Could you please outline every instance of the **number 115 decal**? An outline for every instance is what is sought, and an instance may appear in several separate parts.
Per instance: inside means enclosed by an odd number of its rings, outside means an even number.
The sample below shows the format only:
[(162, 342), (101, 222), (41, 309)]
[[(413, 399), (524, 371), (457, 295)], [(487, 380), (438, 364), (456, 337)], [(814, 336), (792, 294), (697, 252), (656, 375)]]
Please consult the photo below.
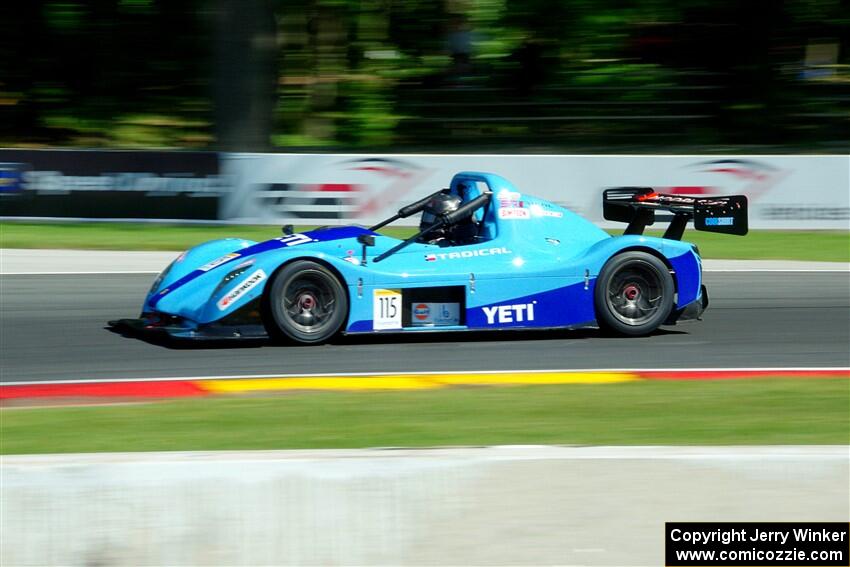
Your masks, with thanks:
[(375, 289), (373, 295), (373, 330), (399, 329), (402, 327), (402, 296), (400, 290), (394, 289)]

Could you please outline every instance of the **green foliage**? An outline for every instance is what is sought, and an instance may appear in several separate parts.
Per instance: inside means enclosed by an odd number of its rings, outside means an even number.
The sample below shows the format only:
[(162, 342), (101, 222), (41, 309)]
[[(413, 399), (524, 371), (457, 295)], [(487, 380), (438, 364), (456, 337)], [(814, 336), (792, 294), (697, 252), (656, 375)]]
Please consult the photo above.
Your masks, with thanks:
[(274, 397), (227, 397), (104, 407), (64, 407), (4, 410), (0, 426), (0, 454), (122, 451), (223, 450), (310, 448), (473, 446), (497, 444), (677, 445), (847, 444), (850, 440), (850, 389), (845, 379), (759, 379), (710, 382), (643, 382), (620, 384), (513, 387), (478, 387), (416, 392), (306, 393)]
[[(161, 250), (180, 251), (212, 239), (239, 236), (250, 240), (262, 241), (277, 237), (281, 234), (279, 226), (249, 226), (155, 225), (140, 223), (74, 223), (62, 224), (9, 222), (0, 224), (0, 248), (52, 248), (118, 250)], [(380, 232), (391, 236), (404, 237), (414, 234), (413, 228), (388, 228)], [(312, 227), (305, 226), (298, 229), (305, 231)]]
[[(751, 231), (744, 237), (688, 230), (683, 239), (698, 246), (703, 257), (713, 259), (748, 259), (850, 262), (850, 232), (844, 231), (775, 231), (771, 230)], [(647, 235), (662, 236), (662, 231), (647, 231)]]
[[(724, 152), (741, 143), (846, 151), (846, 97), (850, 83), (847, 45), (850, 18), (841, 0), (792, 0), (780, 3), (691, 0), (624, 3), (619, 1), (479, 0), (460, 2), (353, 0), (279, 0), (273, 2), (226, 0), (34, 0), (2, 3), (0, 18), (9, 24), (0, 38), (0, 143), (4, 146), (217, 147), (213, 126), (233, 122), (254, 132), (258, 123), (272, 125), (269, 146), (376, 149), (485, 149), (490, 146), (528, 146), (556, 151), (696, 146)], [(251, 76), (222, 81), (222, 53), (232, 53), (234, 40), (265, 46), (262, 30), (225, 38), (215, 22), (225, 4), (242, 11), (245, 22), (276, 22), (276, 65), (243, 67)], [(837, 43), (839, 59), (822, 79), (800, 80), (806, 48), (812, 43)], [(276, 84), (276, 100), (268, 116), (247, 112), (261, 96), (214, 113), (214, 92), (220, 105), (242, 89), (257, 91), (251, 77), (263, 84)], [(457, 111), (472, 100), (481, 103), (472, 116)], [(468, 62), (451, 50), (465, 44), (472, 52)]]
[[(236, 235), (261, 242), (279, 235), (279, 226), (234, 226), (160, 225), (133, 223), (34, 223), (0, 222), (0, 248), (54, 248), (132, 250), (182, 250), (208, 240)], [(850, 234), (846, 231), (751, 231), (745, 238), (690, 230), (686, 233), (685, 239), (699, 246), (703, 257), (714, 259), (763, 259), (850, 262)], [(416, 231), (411, 227), (390, 227), (380, 230), (384, 234), (398, 238), (407, 238)], [(647, 231), (650, 235), (661, 236), (661, 231)], [(611, 230), (612, 235), (622, 231)], [(311, 227), (299, 227), (300, 231)]]

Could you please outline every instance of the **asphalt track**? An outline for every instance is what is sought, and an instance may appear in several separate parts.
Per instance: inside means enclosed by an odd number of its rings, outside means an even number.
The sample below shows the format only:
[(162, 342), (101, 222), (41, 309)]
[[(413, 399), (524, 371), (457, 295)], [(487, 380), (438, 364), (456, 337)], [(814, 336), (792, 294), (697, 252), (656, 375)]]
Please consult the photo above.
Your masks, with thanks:
[(154, 344), (116, 334), (105, 327), (106, 320), (137, 316), (141, 300), (154, 275), (148, 274), (0, 275), (0, 382), (72, 379), (105, 379), (368, 372), (571, 369), (850, 367), (850, 277), (847, 272), (713, 272), (705, 275), (712, 302), (702, 321), (666, 328), (647, 338), (612, 338), (600, 336), (597, 330), (484, 332), (465, 334), (431, 333), (414, 335), (341, 337), (328, 346), (276, 346), (263, 341), (247, 343)]

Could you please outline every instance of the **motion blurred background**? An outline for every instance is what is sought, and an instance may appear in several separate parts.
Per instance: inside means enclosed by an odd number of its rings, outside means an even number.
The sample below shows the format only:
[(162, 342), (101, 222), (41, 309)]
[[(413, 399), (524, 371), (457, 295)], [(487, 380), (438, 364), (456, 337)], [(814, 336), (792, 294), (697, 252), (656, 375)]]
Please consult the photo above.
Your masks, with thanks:
[[(850, 1), (836, 0), (8, 0), (0, 2), (0, 472), (0, 564), (87, 564), (532, 564), (661, 565), (664, 521), (847, 521), (850, 406), (850, 178)], [(628, 341), (586, 332), (491, 334), (484, 336), (351, 337), (324, 346), (276, 348), (265, 343), (190, 347), (149, 343), (107, 331), (105, 321), (134, 316), (154, 276), (181, 251), (207, 240), (237, 235), (261, 241), (280, 235), (280, 225), (370, 224), (444, 185), (463, 168), (501, 173), (522, 188), (601, 223), (602, 190), (623, 185), (651, 186), (675, 194), (748, 195), (751, 232), (744, 238), (689, 231), (686, 239), (700, 248), (713, 305), (701, 324)], [(435, 371), (463, 375), (509, 369), (531, 373), (524, 387), (495, 372), (492, 385), (450, 387), (436, 381), (421, 390), (281, 392), (290, 381), (223, 380), (216, 396), (191, 381), (194, 377)], [(162, 400), (141, 383), (73, 384), (58, 398), (54, 381), (151, 380), (150, 385), (178, 388), (187, 397)], [(533, 373), (552, 369), (585, 370), (553, 383)], [(434, 450), (359, 451), (377, 447), (462, 447)], [(389, 235), (410, 236), (413, 227), (397, 227)]]
[(294, 150), (596, 152), (846, 152), (850, 117), (850, 2), (839, 0), (646, 0), (642, 1), (462, 0), (31, 0), (1, 3), (0, 16), (5, 25), (0, 38), (0, 147), (192, 148), (231, 151)]

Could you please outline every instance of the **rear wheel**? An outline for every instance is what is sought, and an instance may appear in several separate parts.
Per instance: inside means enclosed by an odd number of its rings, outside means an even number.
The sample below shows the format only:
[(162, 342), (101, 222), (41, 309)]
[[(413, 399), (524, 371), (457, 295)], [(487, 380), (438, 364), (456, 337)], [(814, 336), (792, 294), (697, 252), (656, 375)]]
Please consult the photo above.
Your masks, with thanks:
[(345, 320), (348, 309), (348, 302), (345, 290), (336, 276), (323, 265), (309, 261), (297, 261), (286, 266), (277, 273), (271, 286), (268, 297), (268, 311), (270, 316), (267, 325), (270, 334), (277, 338), (286, 338), (297, 342), (311, 344), (323, 342), (329, 339), (340, 330)]
[(653, 255), (643, 252), (635, 251), (620, 254), (610, 259), (603, 268), (597, 280), (595, 290), (595, 305), (598, 323), (602, 329), (619, 335), (636, 336), (646, 335), (657, 329), (667, 318), (673, 307), (674, 286), (672, 277), (663, 262)]

